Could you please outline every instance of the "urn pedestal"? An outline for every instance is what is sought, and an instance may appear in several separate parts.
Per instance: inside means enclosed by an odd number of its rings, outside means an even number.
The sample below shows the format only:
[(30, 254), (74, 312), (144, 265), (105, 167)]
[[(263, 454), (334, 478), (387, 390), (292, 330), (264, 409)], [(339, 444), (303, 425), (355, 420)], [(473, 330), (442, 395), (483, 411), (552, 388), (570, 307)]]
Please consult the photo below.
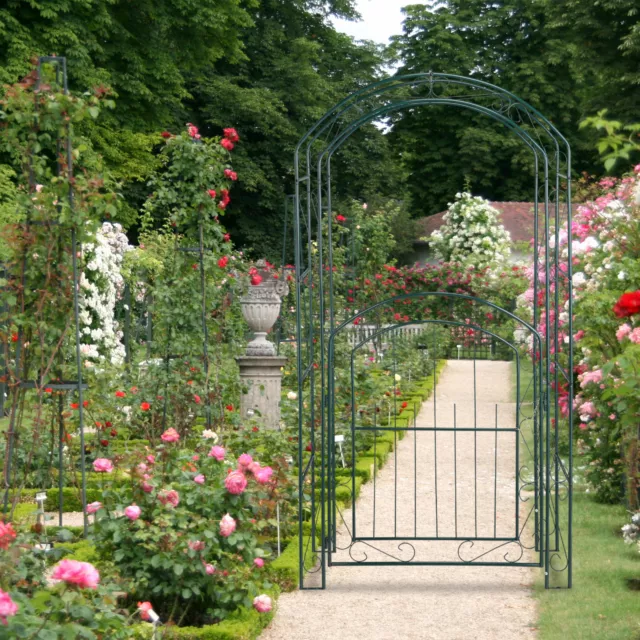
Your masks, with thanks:
[(250, 417), (260, 422), (267, 428), (279, 428), (280, 418), (280, 405), (282, 370), (286, 363), (286, 358), (277, 356), (275, 346), (267, 340), (266, 336), (277, 320), (280, 312), (282, 298), (288, 294), (288, 285), (275, 277), (267, 270), (265, 261), (259, 261), (256, 266), (263, 280), (257, 285), (251, 285), (247, 293), (240, 301), (243, 316), (249, 326), (254, 333), (254, 337), (247, 346), (245, 355), (237, 358), (243, 390), (240, 406), (241, 415), (244, 419)]
[(241, 397), (240, 409), (242, 418), (251, 418), (261, 422), (265, 428), (279, 429), (282, 370), (288, 360), (284, 357), (272, 356), (243, 356), (236, 359), (240, 368), (241, 383), (244, 391)]

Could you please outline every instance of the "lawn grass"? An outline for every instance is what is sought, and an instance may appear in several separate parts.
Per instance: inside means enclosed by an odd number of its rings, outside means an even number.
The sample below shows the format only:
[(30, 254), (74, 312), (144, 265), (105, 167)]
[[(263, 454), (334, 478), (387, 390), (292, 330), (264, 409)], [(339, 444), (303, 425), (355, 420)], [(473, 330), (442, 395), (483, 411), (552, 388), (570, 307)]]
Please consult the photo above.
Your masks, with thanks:
[[(620, 528), (629, 520), (624, 506), (599, 504), (588, 494), (574, 486), (573, 501), (573, 586), (571, 590), (563, 589), (544, 590), (544, 572), (538, 571), (534, 592), (538, 602), (538, 640), (640, 640), (640, 591), (630, 590), (627, 580), (640, 579), (640, 554), (637, 547), (623, 544)], [(520, 384), (523, 417), (529, 414), (533, 394), (530, 363), (522, 361)], [(516, 400), (516, 368), (514, 362), (512, 378), (513, 400)], [(577, 458), (574, 462), (578, 467), (581, 461)]]
[(640, 578), (640, 556), (637, 546), (624, 545), (619, 529), (627, 520), (627, 514), (623, 506), (599, 504), (589, 495), (581, 491), (574, 491), (573, 553), (573, 589), (545, 590), (541, 573), (535, 588), (539, 612), (538, 632), (540, 640), (640, 640), (640, 592), (628, 589), (627, 580)]

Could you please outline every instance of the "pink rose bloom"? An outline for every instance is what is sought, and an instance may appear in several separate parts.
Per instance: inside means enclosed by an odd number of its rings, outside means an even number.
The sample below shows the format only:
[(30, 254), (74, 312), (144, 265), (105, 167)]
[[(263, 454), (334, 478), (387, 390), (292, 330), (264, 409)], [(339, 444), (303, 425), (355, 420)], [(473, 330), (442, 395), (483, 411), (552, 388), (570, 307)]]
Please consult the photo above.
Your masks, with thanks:
[(261, 469), (261, 467), (259, 463), (255, 461), (254, 461), (248, 466), (247, 470), (255, 476), (258, 474)]
[(54, 568), (52, 579), (76, 585), (82, 588), (96, 589), (98, 585), (100, 578), (99, 572), (92, 564), (69, 559), (64, 559), (57, 564)]
[(164, 442), (170, 443), (178, 441), (180, 437), (177, 431), (173, 428), (170, 428), (164, 432), (161, 436), (161, 440)]
[(213, 446), (208, 455), (208, 457), (213, 457), (219, 461), (223, 461), (225, 457), (225, 449), (222, 447), (217, 445)]
[(215, 567), (213, 565), (209, 564), (205, 564), (205, 570), (207, 575), (213, 575), (216, 571)]
[(630, 325), (625, 323), (625, 324), (621, 325), (617, 331), (616, 332), (616, 337), (618, 341), (622, 341), (626, 336), (628, 336), (632, 329)]
[(601, 370), (598, 369), (590, 372), (586, 372), (581, 376), (581, 380), (580, 387), (583, 388), (590, 383), (599, 383), (602, 381), (603, 375)]
[(585, 333), (584, 330), (579, 330), (573, 337), (575, 341), (579, 341), (580, 340), (584, 337)]
[(114, 467), (112, 463), (109, 459), (103, 458), (97, 458), (93, 463), (93, 467), (96, 472), (108, 473), (112, 472)]
[(253, 603), (253, 607), (260, 613), (266, 613), (272, 610), (272, 601), (270, 597), (265, 594), (263, 594), (254, 598)]
[(189, 548), (194, 551), (200, 551), (204, 550), (206, 544), (202, 541), (189, 541), (188, 544)]
[(609, 415), (609, 419), (613, 421), (614, 420), (616, 420), (616, 416), (617, 417), (615, 413), (613, 413)]
[(142, 490), (146, 493), (150, 493), (152, 492), (154, 487), (149, 483), (145, 480), (145, 481), (141, 483), (141, 486)]
[(194, 477), (194, 482), (197, 484), (201, 485), (205, 483), (205, 477), (203, 474), (199, 474)]
[(199, 454), (194, 454), (192, 457), (192, 461), (198, 461), (200, 458)]
[(153, 455), (148, 455), (146, 459), (150, 464), (154, 464), (155, 462), (155, 456)]
[(141, 463), (137, 465), (137, 470), (142, 473), (144, 473), (148, 470), (148, 466), (146, 464), (142, 463)]
[(597, 413), (595, 406), (591, 400), (582, 404), (579, 408), (579, 414), (582, 416), (595, 417)]
[(242, 494), (245, 490), (247, 486), (247, 479), (241, 471), (235, 470), (229, 473), (225, 479), (225, 486), (228, 492), (234, 495), (238, 495)]
[(125, 515), (132, 521), (137, 520), (141, 514), (141, 508), (134, 504), (127, 507), (124, 511)]
[(17, 604), (12, 600), (9, 594), (0, 589), (0, 622), (5, 626), (8, 624), (7, 619), (8, 617), (13, 616), (17, 613), (19, 608)]
[(640, 344), (640, 327), (634, 329), (633, 330), (629, 335), (629, 339), (632, 343), (636, 344)]
[(250, 454), (244, 453), (238, 459), (238, 464), (242, 466), (243, 467), (249, 467), (253, 461), (253, 460)]
[(86, 506), (86, 513), (89, 514), (93, 514), (97, 512), (97, 511), (103, 507), (102, 503), (98, 501), (91, 503)]
[(236, 520), (227, 513), (223, 517), (220, 522), (220, 534), (224, 537), (229, 537), (236, 529)]
[(261, 469), (256, 475), (256, 479), (258, 483), (263, 484), (267, 484), (270, 480), (273, 473), (273, 469), (268, 466)]
[(164, 505), (168, 505), (172, 507), (176, 507), (179, 504), (180, 500), (178, 492), (174, 490), (163, 490), (158, 496), (159, 501)]
[(254, 565), (259, 568), (262, 568), (264, 565), (265, 564), (264, 559), (260, 558), (255, 558), (254, 561)]

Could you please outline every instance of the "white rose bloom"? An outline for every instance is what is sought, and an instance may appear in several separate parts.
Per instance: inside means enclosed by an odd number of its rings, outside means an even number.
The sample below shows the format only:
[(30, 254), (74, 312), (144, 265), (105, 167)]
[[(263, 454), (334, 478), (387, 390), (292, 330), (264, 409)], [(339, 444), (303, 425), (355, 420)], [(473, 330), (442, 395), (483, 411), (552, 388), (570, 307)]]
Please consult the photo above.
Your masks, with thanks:
[(298, 396), (296, 392), (294, 391), (289, 391), (287, 394), (287, 398), (290, 400), (296, 400)]

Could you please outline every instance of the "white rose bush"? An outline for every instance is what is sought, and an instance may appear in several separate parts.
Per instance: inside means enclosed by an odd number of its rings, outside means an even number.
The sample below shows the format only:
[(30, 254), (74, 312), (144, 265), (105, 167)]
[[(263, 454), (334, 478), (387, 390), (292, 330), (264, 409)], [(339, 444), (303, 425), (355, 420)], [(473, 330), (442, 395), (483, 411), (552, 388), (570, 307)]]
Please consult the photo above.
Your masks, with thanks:
[(479, 267), (506, 262), (510, 255), (510, 236), (498, 219), (498, 211), (490, 205), (488, 201), (480, 197), (465, 192), (456, 194), (454, 202), (450, 204), (443, 218), (444, 224), (437, 230), (432, 233), (429, 240), (437, 258), (446, 262), (458, 262)]

